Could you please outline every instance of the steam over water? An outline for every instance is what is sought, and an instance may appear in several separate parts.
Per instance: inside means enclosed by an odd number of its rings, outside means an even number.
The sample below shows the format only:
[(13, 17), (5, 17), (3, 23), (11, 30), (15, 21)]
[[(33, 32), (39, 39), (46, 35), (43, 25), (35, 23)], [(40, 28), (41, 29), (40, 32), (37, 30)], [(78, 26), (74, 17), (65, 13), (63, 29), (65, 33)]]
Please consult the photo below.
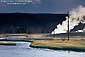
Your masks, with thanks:
[[(61, 23), (63, 24), (59, 24), (56, 26), (58, 27), (53, 30), (55, 31), (52, 31), (52, 34), (67, 33), (68, 29), (68, 20), (69, 20), (69, 31), (75, 27), (76, 26), (80, 24), (78, 23), (82, 23), (85, 24), (85, 7), (83, 6), (78, 6), (80, 7), (76, 8), (69, 12), (69, 17), (66, 17), (66, 20)], [(83, 27), (82, 31), (82, 33), (84, 29)], [(68, 18), (69, 18), (69, 19), (68, 19)]]

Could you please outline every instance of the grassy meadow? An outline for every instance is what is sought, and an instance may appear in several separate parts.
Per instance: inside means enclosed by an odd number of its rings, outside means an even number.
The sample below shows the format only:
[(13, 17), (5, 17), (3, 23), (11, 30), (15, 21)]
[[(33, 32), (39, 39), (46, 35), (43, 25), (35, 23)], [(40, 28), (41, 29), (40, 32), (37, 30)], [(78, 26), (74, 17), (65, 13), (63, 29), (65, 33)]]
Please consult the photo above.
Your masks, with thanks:
[(53, 38), (50, 40), (33, 40), (31, 47), (40, 48), (46, 48), (50, 49), (54, 49), (58, 50), (56, 49), (61, 50), (67, 50), (80, 51), (85, 51), (85, 38), (75, 37), (77, 38), (70, 38), (69, 42), (67, 39), (67, 38), (62, 39), (60, 38)]

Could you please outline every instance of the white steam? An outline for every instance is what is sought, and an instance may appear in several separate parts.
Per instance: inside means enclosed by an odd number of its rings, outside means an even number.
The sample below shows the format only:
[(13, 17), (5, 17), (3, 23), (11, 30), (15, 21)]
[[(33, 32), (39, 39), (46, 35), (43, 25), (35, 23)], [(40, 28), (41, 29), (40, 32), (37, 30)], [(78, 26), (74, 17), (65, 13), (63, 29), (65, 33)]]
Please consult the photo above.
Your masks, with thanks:
[[(69, 31), (75, 27), (75, 26), (79, 25), (80, 22), (84, 24), (85, 22), (85, 7), (81, 6), (77, 7), (79, 8), (73, 9), (73, 10), (69, 12)], [(66, 20), (61, 23), (63, 24), (59, 24), (58, 23), (57, 28), (54, 29), (54, 31), (52, 31), (52, 35), (53, 34), (66, 33), (68, 30), (68, 17), (66, 17)]]

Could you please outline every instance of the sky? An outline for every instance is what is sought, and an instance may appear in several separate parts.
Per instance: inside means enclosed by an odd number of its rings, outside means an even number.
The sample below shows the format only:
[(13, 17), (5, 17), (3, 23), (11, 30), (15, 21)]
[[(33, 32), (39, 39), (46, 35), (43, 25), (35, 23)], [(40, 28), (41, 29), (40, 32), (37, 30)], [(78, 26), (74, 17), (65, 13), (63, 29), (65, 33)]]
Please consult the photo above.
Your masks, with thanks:
[(85, 0), (32, 0), (32, 2), (28, 2), (27, 4), (10, 4), (0, 3), (0, 13), (13, 13), (17, 12), (22, 13), (66, 13), (72, 9), (78, 7), (80, 5), (85, 6)]

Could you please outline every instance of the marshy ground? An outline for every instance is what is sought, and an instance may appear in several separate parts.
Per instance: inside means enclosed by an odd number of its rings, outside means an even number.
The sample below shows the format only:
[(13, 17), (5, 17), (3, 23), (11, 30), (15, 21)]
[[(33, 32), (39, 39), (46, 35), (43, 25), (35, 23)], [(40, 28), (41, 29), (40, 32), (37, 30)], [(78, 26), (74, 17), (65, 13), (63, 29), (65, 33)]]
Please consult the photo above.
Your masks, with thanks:
[(37, 47), (40, 48), (38, 47), (43, 48), (55, 49), (59, 49), (63, 50), (61, 49), (66, 50), (80, 51), (85, 51), (85, 38), (80, 37), (76, 37), (74, 38), (70, 38), (70, 40), (69, 40), (66, 38), (63, 39), (59, 38), (53, 38), (50, 40), (44, 40), (46, 39), (42, 40), (33, 40), (33, 42), (31, 46), (33, 47)]
[[(68, 38), (64, 38), (54, 37), (47, 38), (43, 37), (43, 38), (38, 37), (37, 39), (37, 37), (33, 38), (34, 37), (28, 38), (16, 38), (15, 41), (17, 40), (22, 41), (30, 41), (33, 43), (29, 46), (36, 48), (45, 48), (54, 49), (63, 50), (67, 50), (80, 51), (84, 51), (85, 53), (85, 37), (76, 36), (74, 37), (70, 37), (68, 41)], [(5, 42), (0, 42), (0, 45), (10, 45), (14, 44), (13, 45), (17, 43), (14, 42), (7, 42), (3, 43)], [(33, 36), (34, 36), (34, 35), (33, 34)], [(6, 38), (6, 40), (7, 40), (7, 39)], [(9, 38), (9, 40), (10, 40), (10, 39)]]

